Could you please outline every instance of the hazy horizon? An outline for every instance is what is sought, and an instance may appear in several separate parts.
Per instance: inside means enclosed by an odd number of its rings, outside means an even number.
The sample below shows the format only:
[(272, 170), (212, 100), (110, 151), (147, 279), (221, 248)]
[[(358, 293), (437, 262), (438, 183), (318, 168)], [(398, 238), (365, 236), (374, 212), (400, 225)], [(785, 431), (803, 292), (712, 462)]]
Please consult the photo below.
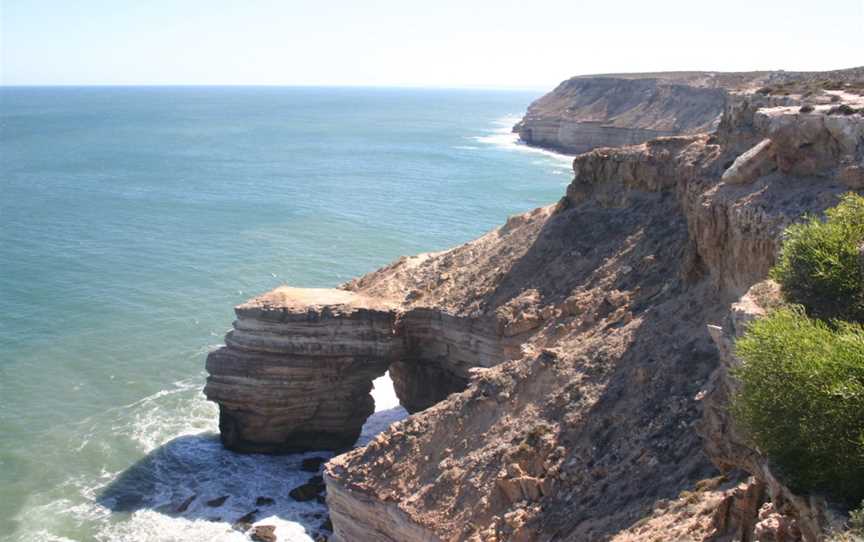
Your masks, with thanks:
[(813, 9), (812, 3), (771, 1), (757, 3), (733, 0), (717, 8), (678, 0), (652, 4), (623, 2), (583, 3), (548, 0), (536, 2), (476, 0), (469, 3), (446, 0), (427, 5), (386, 0), (361, 3), (339, 0), (323, 5), (310, 2), (265, 0), (253, 3), (224, 0), (174, 2), (164, 0), (142, 3), (82, 0), (74, 5), (56, 0), (4, 0), (0, 6), (0, 79), (3, 86), (265, 86), (546, 89), (576, 74), (671, 71), (816, 71), (864, 65), (864, 1), (838, 0)]

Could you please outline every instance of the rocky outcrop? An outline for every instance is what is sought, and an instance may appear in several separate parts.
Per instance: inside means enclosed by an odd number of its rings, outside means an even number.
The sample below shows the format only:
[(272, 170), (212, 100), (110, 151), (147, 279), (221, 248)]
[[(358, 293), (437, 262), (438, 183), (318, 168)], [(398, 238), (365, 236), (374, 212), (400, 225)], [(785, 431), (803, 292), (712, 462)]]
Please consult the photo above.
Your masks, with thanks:
[(495, 319), (453, 315), (443, 311), (342, 289), (304, 289), (285, 286), (255, 298), (235, 308), (237, 318), (222, 347), (209, 354), (207, 361), (208, 378), (204, 394), (220, 406), (220, 434), (226, 448), (243, 452), (280, 453), (313, 450), (342, 450), (354, 444), (366, 419), (375, 410), (371, 394), (372, 380), (390, 370), (397, 396), (409, 412), (420, 411), (465, 388), (472, 368), (492, 366), (514, 355), (508, 348), (514, 317), (499, 326)]
[(526, 144), (577, 155), (598, 148), (639, 144), (658, 137), (706, 132), (715, 127), (725, 107), (742, 95), (755, 96), (767, 104), (786, 105), (807, 103), (830, 104), (831, 95), (826, 93), (826, 89), (836, 92), (846, 88), (861, 95), (864, 67), (828, 72), (667, 72), (636, 74), (612, 74), (579, 76), (571, 78), (531, 104), (527, 112), (514, 129)]
[(798, 106), (780, 106), (758, 107), (764, 101), (758, 96), (753, 103), (748, 97), (730, 106), (719, 133), (713, 137), (719, 144), (716, 165), (721, 166), (719, 184), (713, 176), (693, 178), (682, 187), (682, 201), (700, 264), (704, 265), (715, 283), (733, 299), (742, 296), (749, 287), (766, 276), (775, 259), (783, 229), (806, 213), (819, 213), (837, 201), (837, 194), (854, 186), (843, 180), (843, 172), (862, 163), (864, 159), (864, 117), (828, 115), (829, 106), (818, 106), (813, 112), (801, 114)]
[(864, 163), (860, 114), (838, 114), (835, 100), (802, 112), (794, 98), (747, 94), (730, 100), (715, 133), (665, 137), (619, 149), (598, 148), (574, 159), (574, 178), (561, 202), (510, 218), (502, 227), (451, 250), (405, 258), (331, 291), (280, 289), (237, 309), (235, 328), (208, 361), (208, 397), (220, 403), (225, 443), (238, 449), (281, 451), (322, 444), (307, 437), (311, 428), (344, 446), (370, 411), (368, 393), (370, 379), (390, 368), (400, 400), (417, 414), (392, 426), (365, 446), (335, 457), (323, 469), (335, 540), (431, 541), (666, 540), (692, 540), (815, 539), (833, 522), (824, 503), (792, 494), (735, 431), (724, 406), (735, 385), (727, 370), (735, 361), (728, 346), (750, 314), (750, 300), (764, 308), (767, 290), (752, 289), (774, 264), (782, 231), (805, 212), (818, 213), (836, 202)]
[[(715, 431), (700, 439), (695, 430), (722, 358), (706, 327), (724, 319), (727, 306), (763, 278), (775, 260), (782, 229), (806, 212), (821, 212), (846, 189), (838, 173), (860, 158), (856, 119), (836, 121), (818, 108), (820, 130), (794, 129), (787, 138), (788, 124), (813, 122), (788, 107), (775, 109), (737, 102), (729, 106), (723, 132), (660, 139), (621, 149), (598, 149), (574, 159), (574, 179), (559, 205), (512, 219), (497, 231), (445, 253), (403, 261), (350, 284), (356, 292), (407, 292), (450, 309), (453, 316), (512, 319), (497, 329), (514, 331), (513, 360), (472, 372), (467, 389), (386, 431), (367, 446), (332, 459), (324, 469), (333, 513), (335, 539), (430, 540), (665, 540), (670, 531), (698, 540), (754, 539), (752, 533), (811, 533), (812, 508), (791, 507), (777, 483), (743, 459), (757, 454), (753, 449), (725, 456), (717, 451), (735, 442)], [(708, 457), (732, 477), (730, 490), (704, 491), (705, 480), (718, 474)], [(813, 153), (814, 171), (782, 160), (796, 153)], [(824, 123), (845, 126), (833, 145), (818, 143), (837, 131)], [(639, 525), (648, 514), (659, 530), (656, 537)], [(686, 512), (698, 501), (715, 503), (702, 514)], [(754, 476), (750, 482), (736, 476), (741, 470)]]
[(225, 340), (225, 346), (211, 353), (207, 360), (208, 378), (204, 394), (220, 406), (220, 434), (225, 447), (236, 451), (273, 453), (306, 450), (345, 449), (354, 444), (366, 419), (375, 409), (370, 393), (372, 380), (386, 371), (390, 362), (398, 356), (401, 344), (392, 334), (395, 315), (392, 306), (382, 301), (345, 291), (328, 289), (304, 289), (281, 287), (235, 308), (237, 319)]
[(564, 82), (551, 92), (531, 104), (525, 116), (514, 128), (522, 140), (528, 144), (576, 154), (600, 147), (610, 147), (637, 144), (662, 136), (703, 132), (709, 130), (718, 119), (726, 102), (726, 93), (723, 89), (689, 85), (668, 79), (648, 78), (635, 79), (611, 76), (576, 77)]

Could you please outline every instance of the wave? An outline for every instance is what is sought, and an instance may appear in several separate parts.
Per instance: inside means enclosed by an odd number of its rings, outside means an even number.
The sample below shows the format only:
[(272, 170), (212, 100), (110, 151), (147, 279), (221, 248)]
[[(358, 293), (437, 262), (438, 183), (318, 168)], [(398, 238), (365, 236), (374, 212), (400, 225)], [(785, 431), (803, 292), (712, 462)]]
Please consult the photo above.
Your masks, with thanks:
[[(116, 450), (104, 449), (104, 429), (144, 454), (135, 464), (113, 472), (105, 470), (72, 476), (53, 491), (31, 497), (17, 520), (20, 527), (14, 539), (21, 541), (65, 541), (73, 538), (131, 542), (248, 541), (243, 529), (235, 527), (237, 520), (253, 512), (251, 525), (273, 525), (278, 540), (285, 542), (311, 542), (320, 530), (327, 514), (326, 506), (315, 501), (297, 503), (289, 495), (290, 490), (306, 482), (313, 474), (300, 469), (303, 459), (314, 457), (331, 458), (332, 452), (311, 452), (281, 456), (235, 454), (224, 449), (218, 439), (217, 408), (203, 397), (200, 378), (176, 382), (173, 387), (85, 421), (85, 431), (77, 432), (79, 441), (70, 447), (80, 453), (84, 449), (101, 464), (110, 464)], [(376, 413), (367, 420), (357, 444), (364, 445), (394, 422), (406, 418), (407, 412), (399, 405), (388, 374), (375, 380), (372, 394), (376, 403)]]
[(530, 146), (521, 141), (517, 133), (512, 132), (512, 127), (522, 118), (515, 115), (509, 115), (493, 121), (493, 127), (486, 135), (469, 137), (471, 140), (505, 150), (536, 154), (553, 159), (552, 164), (563, 169), (571, 169), (574, 156)]

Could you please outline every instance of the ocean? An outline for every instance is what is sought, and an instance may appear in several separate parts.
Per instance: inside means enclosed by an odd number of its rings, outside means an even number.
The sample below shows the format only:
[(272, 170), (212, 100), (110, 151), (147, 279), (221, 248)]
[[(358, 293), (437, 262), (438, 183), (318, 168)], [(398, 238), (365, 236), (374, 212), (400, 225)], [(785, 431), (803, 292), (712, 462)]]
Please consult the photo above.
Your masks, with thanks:
[[(570, 159), (517, 144), (509, 129), (539, 92), (346, 88), (218, 87), (0, 87), (0, 521), (0, 539), (14, 541), (177, 541), (249, 540), (231, 524), (255, 508), (257, 523), (276, 525), (280, 541), (310, 541), (326, 512), (320, 503), (294, 503), (287, 492), (312, 475), (298, 469), (302, 458), (327, 454), (311, 453), (276, 457), (234, 454), (221, 449), (217, 433), (217, 409), (202, 396), (206, 352), (220, 344), (233, 319), (232, 306), (278, 285), (329, 287), (380, 267), (402, 255), (448, 248), (476, 237), (505, 221), (507, 216), (557, 201), (570, 179)], [(404, 414), (385, 376), (375, 382), (376, 413), (364, 429), (363, 442)], [(273, 499), (273, 505), (255, 504), (259, 496)], [(229, 497), (216, 507), (205, 501)]]

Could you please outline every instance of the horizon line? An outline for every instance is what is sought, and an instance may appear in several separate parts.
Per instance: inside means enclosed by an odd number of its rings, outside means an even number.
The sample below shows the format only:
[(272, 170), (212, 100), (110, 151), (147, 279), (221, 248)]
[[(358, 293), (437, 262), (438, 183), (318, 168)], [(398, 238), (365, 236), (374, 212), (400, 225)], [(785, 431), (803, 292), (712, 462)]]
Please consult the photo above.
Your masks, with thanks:
[(29, 83), (16, 84), (0, 83), (0, 88), (163, 88), (212, 88), (217, 87), (256, 88), (264, 87), (279, 88), (334, 88), (399, 89), (434, 90), (499, 90), (522, 91), (547, 91), (554, 87), (558, 82), (547, 86), (533, 85), (520, 86), (464, 85), (421, 85), (399, 84), (320, 84), (298, 83), (139, 83), (41, 83), (37, 84)]

